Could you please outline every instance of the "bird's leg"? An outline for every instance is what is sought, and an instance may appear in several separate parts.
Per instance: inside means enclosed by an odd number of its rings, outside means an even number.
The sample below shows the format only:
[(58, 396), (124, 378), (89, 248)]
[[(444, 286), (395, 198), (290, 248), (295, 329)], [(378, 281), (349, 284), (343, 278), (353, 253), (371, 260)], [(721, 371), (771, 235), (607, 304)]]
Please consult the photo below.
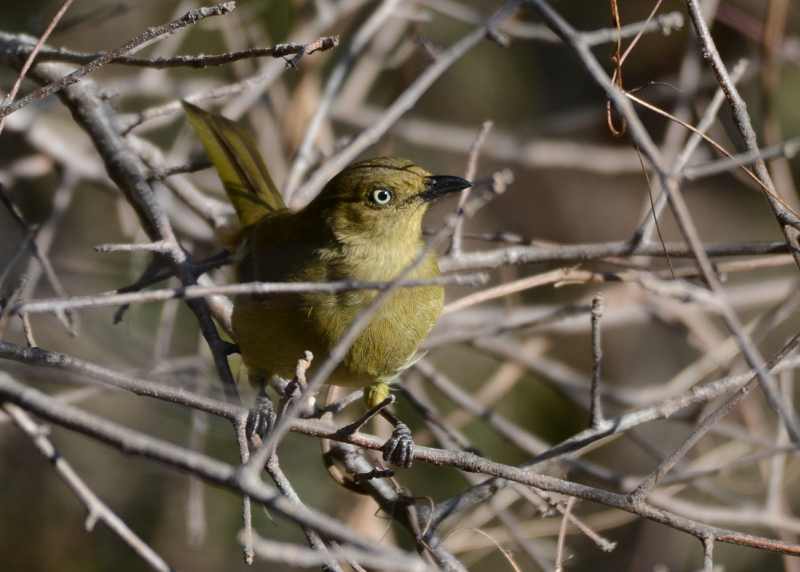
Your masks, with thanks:
[(409, 427), (388, 410), (388, 406), (396, 400), (395, 396), (391, 395), (389, 385), (383, 382), (378, 382), (365, 389), (364, 398), (368, 406), (373, 407), (376, 401), (385, 402), (390, 398), (391, 401), (376, 411), (394, 427), (392, 434), (382, 448), (383, 460), (392, 465), (404, 468), (408, 468), (412, 465), (414, 453), (414, 444), (412, 434)]
[[(321, 438), (320, 442), (324, 465), (332, 479), (341, 486), (360, 494), (369, 494), (359, 483), (372, 478), (389, 477), (393, 476), (393, 471), (375, 469), (368, 473), (349, 476), (337, 465), (336, 460), (332, 453), (331, 440)], [(357, 431), (369, 417), (374, 416), (376, 412), (370, 411), (356, 422), (337, 431), (338, 435), (348, 436)], [(333, 401), (336, 391), (333, 386), (328, 386), (322, 399), (324, 408)], [(330, 421), (334, 415), (330, 412), (322, 414), (322, 420)], [(352, 454), (357, 454), (353, 448)]]
[(249, 439), (253, 439), (256, 435), (263, 441), (271, 429), (275, 419), (275, 414), (272, 402), (266, 390), (266, 375), (261, 372), (253, 373), (253, 383), (259, 387), (253, 408), (249, 411), (246, 424), (246, 433)]
[(356, 432), (369, 420), (376, 415), (379, 414), (392, 424), (394, 428), (391, 436), (382, 448), (383, 460), (392, 465), (404, 468), (409, 468), (413, 462), (414, 444), (410, 428), (387, 409), (396, 401), (396, 397), (391, 394), (388, 384), (381, 382), (372, 385), (365, 389), (364, 400), (369, 408), (367, 412), (354, 422), (342, 428), (337, 432), (341, 435), (350, 435)]
[(336, 432), (338, 436), (344, 437), (349, 436), (355, 433), (372, 418), (383, 411), (387, 407), (394, 403), (396, 399), (393, 395), (389, 395), (380, 402), (371, 406), (370, 409), (353, 422), (340, 428)]
[(224, 340), (220, 340), (221, 344), (221, 348), (225, 356), (227, 357), (234, 354), (240, 354), (240, 349), (238, 344), (234, 343)]
[(387, 421), (393, 425), (394, 429), (391, 436), (382, 447), (383, 458), (387, 463), (404, 468), (410, 468), (413, 462), (414, 452), (415, 446), (410, 428), (389, 411), (385, 409), (379, 412)]

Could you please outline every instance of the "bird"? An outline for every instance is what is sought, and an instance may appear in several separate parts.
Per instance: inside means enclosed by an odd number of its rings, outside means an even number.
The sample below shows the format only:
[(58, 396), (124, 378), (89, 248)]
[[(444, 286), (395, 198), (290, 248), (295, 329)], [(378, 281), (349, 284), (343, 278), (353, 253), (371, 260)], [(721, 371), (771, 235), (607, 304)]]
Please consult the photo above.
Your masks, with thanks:
[[(440, 276), (436, 253), (425, 249), (421, 222), (431, 202), (469, 187), (472, 183), (458, 176), (435, 175), (406, 158), (380, 157), (354, 162), (332, 178), (309, 204), (298, 211), (289, 210), (275, 184), (249, 130), (222, 116), (183, 101), (184, 111), (218, 174), (237, 215), (240, 227), (234, 238), (239, 282), (319, 282), (340, 281), (389, 282), (417, 261), (405, 279), (433, 279)], [(317, 291), (238, 296), (234, 301), (232, 320), (233, 337), (251, 379), (266, 380), (275, 375), (289, 380), (294, 376), (299, 358), (310, 350), (316, 363), (322, 363), (359, 313), (378, 295), (375, 290), (360, 289), (334, 292)], [(375, 313), (326, 382), (331, 385), (364, 388), (365, 403), (369, 409), (380, 410), (390, 394), (389, 386), (419, 357), (419, 347), (435, 324), (444, 306), (444, 289), (439, 283), (395, 290)], [(380, 413), (394, 425), (392, 436), (383, 447), (383, 459), (394, 466), (409, 467), (413, 458), (413, 440), (408, 427), (383, 408)]]

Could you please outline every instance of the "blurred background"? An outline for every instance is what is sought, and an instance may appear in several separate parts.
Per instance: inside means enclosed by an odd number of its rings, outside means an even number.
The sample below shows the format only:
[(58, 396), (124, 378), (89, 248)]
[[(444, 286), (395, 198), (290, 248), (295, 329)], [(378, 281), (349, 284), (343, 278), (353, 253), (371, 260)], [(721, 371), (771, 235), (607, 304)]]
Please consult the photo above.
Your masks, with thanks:
[[(611, 135), (606, 119), (606, 99), (572, 52), (543, 33), (534, 12), (523, 8), (508, 31), (509, 46), (486, 39), (444, 74), (397, 125), (364, 155), (403, 155), (438, 173), (464, 174), (469, 148), (486, 119), (494, 123), (479, 157), (478, 179), (505, 167), (514, 171), (514, 184), (465, 225), (465, 251), (502, 247), (496, 232), (512, 242), (598, 243), (630, 238), (648, 204), (648, 182), (628, 138)], [(57, 289), (26, 250), (25, 231), (0, 207), (0, 296), (26, 299), (105, 292), (133, 283), (149, 262), (146, 254), (100, 254), (94, 245), (146, 241), (133, 210), (106, 177), (93, 145), (53, 96), (11, 116), (0, 139), (0, 184), (30, 225), (38, 226), (37, 246), (47, 254), (62, 289)], [(252, 127), (277, 183), (282, 186), (332, 70), (379, 2), (239, 0), (236, 12), (186, 29), (137, 54), (147, 56), (220, 52), (339, 34), (339, 48), (305, 57), (291, 70), (282, 60), (252, 59), (214, 68), (159, 70), (110, 65), (92, 75), (125, 124), (144, 109), (257, 76), (245, 91), (202, 103)], [(103, 500), (178, 570), (246, 570), (237, 541), (241, 506), (235, 496), (148, 461), (130, 457), (54, 426), (51, 435), (61, 452)], [(660, 304), (634, 284), (552, 284), (445, 316), (433, 339), (492, 318), (586, 302), (598, 291), (606, 296), (604, 383), (616, 391), (658, 390), (728, 335), (717, 318)], [(136, 571), (147, 566), (102, 525), (87, 533), (84, 508), (21, 432), (3, 417), (0, 428), (0, 568), (16, 571)], [(584, 381), (592, 373), (589, 316), (585, 314), (551, 327), (523, 329), (508, 336), (541, 366), (526, 367), (472, 343), (433, 347), (429, 360), (468, 394), (541, 439), (554, 443), (587, 427), (586, 410), (540, 370), (560, 366)], [(387, 20), (352, 67), (314, 145), (315, 161), (332, 153), (378, 117), (444, 49), (490, 15), (501, 3), (473, 0), (407, 0)], [(182, 303), (133, 305), (116, 325), (113, 307), (78, 312), (69, 328), (51, 314), (30, 317), (38, 346), (219, 396), (217, 378), (193, 316)], [(765, 25), (773, 0), (724, 0), (706, 3), (715, 14), (712, 30), (725, 62), (750, 61), (740, 86), (762, 141), (770, 144), (794, 137), (800, 129), (800, 14), (793, 4), (781, 22), (782, 37), (775, 54), (765, 51)], [(696, 50), (683, 2), (666, 0), (658, 14), (676, 13), (677, 25), (643, 35), (623, 66), (624, 88), (695, 125), (717, 86)], [(0, 369), (50, 393), (69, 393), (81, 407), (129, 426), (236, 463), (229, 424), (175, 407), (2, 360)], [(579, 503), (575, 509), (593, 529), (619, 545), (608, 554), (574, 530), (567, 536), (567, 571), (685, 571), (702, 567), (702, 548), (692, 537), (602, 506)], [(686, 196), (704, 241), (712, 243), (782, 240), (781, 232), (760, 191), (742, 174), (728, 173), (686, 184)], [(375, 541), (413, 548), (413, 542), (370, 499), (336, 487), (324, 470), (317, 441), (293, 434), (283, 444), (282, 466), (306, 503), (340, 518)], [(168, 0), (77, 0), (47, 43), (86, 52), (110, 50), (150, 26), (167, 22), (200, 3)], [(732, 508), (763, 506), (769, 461), (723, 471), (675, 493), (701, 507), (693, 519), (796, 542), (800, 522), (787, 515), (785, 527), (727, 520), (701, 508), (722, 505)], [(649, 424), (586, 455), (621, 476), (644, 475), (678, 443), (705, 409)], [(473, 571), (513, 569), (496, 544), (507, 547), (520, 570), (540, 570), (497, 519), (471, 516), (447, 529), (445, 544)], [(683, 468), (730, 462), (767, 445), (775, 431), (775, 418), (757, 395), (725, 421), (729, 432), (705, 438)], [(797, 268), (784, 263), (725, 273), (726, 286), (739, 315), (747, 322), (788, 298)], [(420, 390), (486, 457), (517, 464), (532, 456), (410, 372), (405, 383)], [(128, 137), (142, 154), (160, 150), (162, 166), (202, 157), (182, 115), (173, 113), (138, 124)], [(168, 183), (156, 187), (184, 246), (200, 259), (220, 251), (214, 227)], [(419, 463), (398, 478), (416, 497), (448, 498), (468, 486), (460, 472)], [(62, 2), (31, 0), (0, 5), (0, 31), (40, 35)], [(729, 572), (799, 570), (779, 555), (717, 543), (715, 562)], [(554, 555), (560, 515), (545, 516), (518, 500), (512, 506), (524, 535), (546, 559)], [(612, 28), (608, 2), (557, 2), (552, 5), (578, 29)], [(676, 156), (688, 132), (654, 112), (638, 108), (648, 130), (667, 156)], [(301, 530), (256, 509), (256, 529), (266, 537), (302, 542)], [(743, 148), (726, 107), (708, 134), (730, 150)], [(790, 204), (798, 204), (792, 182), (800, 165), (794, 160), (774, 164), (776, 183)], [(555, 268), (555, 263), (493, 268), (491, 281), (498, 284)], [(216, 177), (209, 169), (185, 177), (227, 213)], [(785, 511), (797, 510), (797, 460), (789, 457), (783, 470)], [(623, 25), (646, 19), (655, 2), (618, 0)], [(795, 314), (761, 341), (766, 356), (773, 354), (797, 321)], [(404, 402), (400, 410), (421, 442), (433, 443), (418, 413)], [(728, 358), (697, 377), (697, 382), (740, 371), (743, 364)], [(18, 319), (4, 322), (3, 339), (25, 344)], [(669, 213), (660, 220), (665, 241), (681, 239)], [(426, 221), (435, 230), (453, 204), (440, 204)], [(0, 90), (7, 94), (17, 71), (0, 66)], [(614, 41), (594, 49), (610, 72)], [(702, 163), (718, 156), (703, 144), (690, 163)], [(607, 260), (590, 268), (618, 271), (624, 263)], [(456, 286), (447, 290), (450, 302), (473, 291)], [(218, 284), (233, 281), (228, 268), (213, 273)], [(663, 259), (641, 259), (648, 268), (665, 269)], [(252, 569), (290, 570), (258, 560)], [(629, 410), (610, 399), (608, 415)]]

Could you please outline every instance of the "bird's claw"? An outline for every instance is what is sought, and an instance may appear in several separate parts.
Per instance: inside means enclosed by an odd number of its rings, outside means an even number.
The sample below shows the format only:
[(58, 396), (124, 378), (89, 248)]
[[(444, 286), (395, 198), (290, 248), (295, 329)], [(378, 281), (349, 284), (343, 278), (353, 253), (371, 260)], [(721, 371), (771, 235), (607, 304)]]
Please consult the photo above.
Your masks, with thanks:
[(254, 406), (248, 413), (245, 429), (247, 437), (252, 440), (256, 435), (263, 441), (271, 430), (275, 420), (275, 414), (272, 402), (269, 397), (265, 392), (260, 392), (256, 397)]
[(382, 448), (383, 459), (388, 464), (403, 468), (410, 468), (413, 462), (415, 445), (413, 439), (412, 434), (408, 426), (402, 422), (398, 422), (395, 427), (390, 438), (386, 442)]

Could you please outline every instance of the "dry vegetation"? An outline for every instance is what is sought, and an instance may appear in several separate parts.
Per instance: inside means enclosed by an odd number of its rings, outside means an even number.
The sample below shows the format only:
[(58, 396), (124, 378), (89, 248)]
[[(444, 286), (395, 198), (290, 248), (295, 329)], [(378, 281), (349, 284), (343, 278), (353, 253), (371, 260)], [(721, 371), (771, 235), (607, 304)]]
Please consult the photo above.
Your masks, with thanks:
[[(797, 460), (800, 431), (793, 385), (799, 358), (797, 271), (800, 264), (797, 176), (800, 15), (789, 0), (609, 0), (601, 2), (402, 0), (239, 1), (203, 6), (194, 1), (33, 1), (0, 7), (0, 85), (7, 96), (0, 109), (0, 561), (11, 570), (212, 570), (313, 568), (327, 570), (773, 570), (800, 571)], [(333, 364), (298, 362), (298, 385), (275, 379), (272, 396), (280, 419), (264, 444), (248, 442), (244, 425), (254, 398), (228, 342), (230, 297), (259, 291), (280, 295), (282, 284), (235, 284), (222, 238), (231, 232), (232, 211), (181, 112), (181, 98), (250, 124), (289, 204), (302, 207), (337, 172), (359, 156), (401, 154), (440, 172), (465, 174), (479, 189), (458, 204), (442, 204), (428, 219), (430, 238), (443, 253), (449, 305), (425, 347), (429, 350), (397, 387), (399, 414), (411, 424), (418, 445), (413, 468), (392, 473), (378, 461), (388, 427), (377, 422), (352, 436), (335, 432), (362, 412), (359, 393), (339, 392), (331, 404), (307, 399)], [(339, 474), (357, 481), (343, 488), (325, 472), (318, 443), (328, 439)], [(412, 287), (402, 283), (307, 285), (328, 289)]]

